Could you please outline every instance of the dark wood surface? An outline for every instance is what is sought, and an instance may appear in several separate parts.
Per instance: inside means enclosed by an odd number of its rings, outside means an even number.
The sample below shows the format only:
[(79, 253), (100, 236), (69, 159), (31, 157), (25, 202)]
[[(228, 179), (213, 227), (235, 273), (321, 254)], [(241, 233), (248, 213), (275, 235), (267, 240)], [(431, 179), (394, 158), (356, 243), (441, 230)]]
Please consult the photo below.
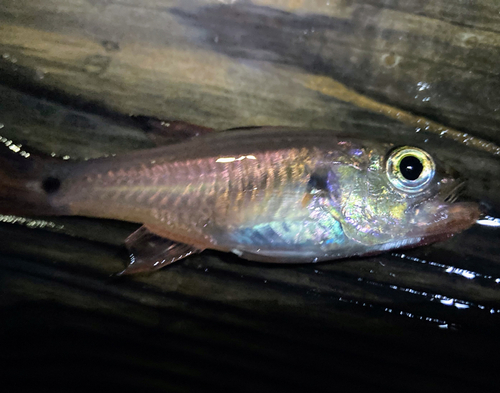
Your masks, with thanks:
[[(362, 389), (396, 391), (498, 391), (496, 378), (500, 303), (499, 229), (478, 226), (444, 243), (375, 257), (314, 265), (280, 266), (249, 263), (229, 254), (205, 252), (150, 275), (120, 278), (112, 277), (128, 263), (122, 241), (137, 225), (75, 217), (27, 218), (0, 216), (0, 332), (3, 387), (27, 391), (32, 382), (42, 391), (85, 391), (115, 388), (152, 391), (258, 391)], [(263, 0), (255, 1), (29, 1), (0, 0), (0, 135), (27, 148), (58, 156), (80, 159), (153, 146), (143, 125), (128, 115), (147, 115), (170, 120), (181, 120), (221, 129), (252, 125), (289, 125), (340, 130), (367, 137), (378, 135), (402, 143), (418, 143), (463, 174), (469, 182), (463, 198), (482, 201), (497, 218), (500, 210), (500, 160), (498, 155), (500, 115), (500, 5), (496, 0), (336, 1)]]

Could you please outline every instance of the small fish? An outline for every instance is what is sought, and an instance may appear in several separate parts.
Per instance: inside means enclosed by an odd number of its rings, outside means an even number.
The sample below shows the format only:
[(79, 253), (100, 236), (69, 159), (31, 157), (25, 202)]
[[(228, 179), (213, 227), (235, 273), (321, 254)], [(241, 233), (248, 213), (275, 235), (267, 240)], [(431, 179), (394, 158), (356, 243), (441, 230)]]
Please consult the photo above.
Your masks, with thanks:
[(330, 131), (316, 131), (274, 127), (206, 132), (178, 143), (112, 157), (74, 162), (15, 154), (11, 151), (0, 153), (0, 211), (19, 214), (74, 215), (122, 220), (144, 224), (125, 241), (132, 260), (123, 273), (127, 274), (158, 269), (191, 254), (207, 249), (231, 252), (245, 259), (264, 262), (306, 263), (379, 253), (388, 250), (418, 246), (445, 239), (471, 226), (480, 216), (479, 204), (454, 202), (463, 183), (451, 175), (421, 148), (339, 136)]

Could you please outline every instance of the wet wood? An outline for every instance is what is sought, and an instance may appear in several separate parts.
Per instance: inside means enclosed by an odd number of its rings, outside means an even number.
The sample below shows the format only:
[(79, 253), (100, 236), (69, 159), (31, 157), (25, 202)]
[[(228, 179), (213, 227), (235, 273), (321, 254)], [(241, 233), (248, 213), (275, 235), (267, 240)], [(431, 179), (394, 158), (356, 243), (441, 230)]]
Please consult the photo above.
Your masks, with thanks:
[[(247, 125), (293, 125), (336, 128), (345, 123), (362, 122), (367, 115), (356, 109), (361, 97), (345, 103), (342, 85), (394, 107), (394, 111), (409, 109), (451, 127), (467, 130), (498, 142), (496, 132), (499, 122), (499, 53), (500, 40), (498, 6), (496, 0), (468, 1), (435, 0), (399, 1), (287, 1), (263, 0), (252, 2), (188, 1), (61, 1), (39, 2), (3, 0), (0, 6), (0, 69), (6, 78), (27, 78), (29, 82), (57, 89), (123, 113), (164, 116), (218, 128), (226, 128)], [(329, 82), (323, 76), (342, 84), (321, 94), (321, 88)]]
[[(230, 391), (329, 390), (336, 388), (406, 391), (487, 391), (496, 389), (496, 365), (488, 360), (498, 353), (500, 259), (498, 255), (498, 229), (477, 226), (445, 243), (376, 257), (313, 265), (277, 266), (245, 262), (229, 254), (205, 252), (150, 275), (121, 278), (112, 277), (128, 263), (123, 241), (138, 226), (126, 223), (78, 218), (27, 218), (0, 216), (1, 358), (14, 383), (2, 382), (18, 390), (32, 382), (49, 390), (80, 391), (103, 386), (164, 391)], [(131, 114), (186, 121), (218, 129), (252, 125), (290, 125), (341, 130), (363, 136), (375, 135), (424, 146), (468, 179), (465, 198), (484, 201), (493, 216), (500, 211), (500, 160), (489, 150), (451, 141), (442, 130), (456, 131), (500, 145), (500, 67), (500, 7), (496, 0), (334, 1), (264, 0), (247, 1), (55, 0), (41, 2), (4, 0), (0, 1), (0, 135), (26, 148), (61, 157), (80, 159), (153, 146), (144, 123), (130, 118)]]

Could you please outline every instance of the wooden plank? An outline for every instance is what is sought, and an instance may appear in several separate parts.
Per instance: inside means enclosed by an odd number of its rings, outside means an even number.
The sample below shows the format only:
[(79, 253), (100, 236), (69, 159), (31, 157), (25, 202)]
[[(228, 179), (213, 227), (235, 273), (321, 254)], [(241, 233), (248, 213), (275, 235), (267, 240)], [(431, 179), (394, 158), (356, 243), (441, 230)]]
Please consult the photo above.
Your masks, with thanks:
[[(13, 383), (2, 377), (2, 387), (19, 390), (35, 381), (42, 390), (86, 391), (105, 386), (157, 391), (255, 391), (357, 389), (408, 391), (492, 391), (497, 388), (495, 363), (488, 360), (498, 353), (500, 259), (497, 250), (498, 229), (477, 226), (447, 242), (418, 249), (335, 263), (291, 267), (249, 263), (229, 254), (204, 252), (151, 275), (122, 278), (111, 277), (128, 262), (122, 240), (137, 227), (126, 223), (70, 217), (39, 218), (0, 216), (0, 323), (1, 359)], [(183, 120), (218, 128), (265, 124), (330, 128), (365, 137), (383, 136), (397, 142), (422, 145), (469, 180), (465, 198), (486, 201), (493, 216), (500, 212), (500, 165), (494, 145), (483, 145), (483, 139), (499, 144), (499, 6), (496, 0), (399, 0), (256, 0), (252, 2), (182, 0), (49, 0), (42, 2), (5, 0), (0, 3), (0, 136), (59, 157), (87, 158), (152, 146), (140, 125), (128, 116), (132, 114)]]
[[(337, 384), (366, 388), (373, 385), (387, 388), (385, 369), (402, 377), (391, 381), (399, 390), (413, 387), (435, 392), (451, 385), (455, 389), (487, 389), (496, 384), (492, 369), (480, 359), (497, 350), (498, 342), (496, 331), (500, 309), (498, 286), (500, 271), (495, 229), (475, 228), (449, 241), (423, 248), (369, 258), (304, 266), (278, 266), (249, 263), (229, 254), (205, 252), (150, 275), (117, 279), (111, 275), (121, 270), (128, 259), (122, 241), (137, 226), (125, 223), (77, 218), (25, 218), (0, 216), (0, 281), (2, 289), (0, 308), (5, 323), (0, 327), (0, 336), (9, 340), (2, 345), (2, 354), (19, 389), (20, 363), (31, 363), (33, 381), (62, 389), (77, 378), (64, 362), (47, 360), (62, 357), (76, 361), (89, 356), (94, 363), (83, 363), (82, 372), (115, 386), (127, 385), (182, 391), (222, 388), (274, 391), (280, 387), (313, 386), (320, 390), (325, 376), (340, 372)], [(93, 145), (100, 154), (133, 148), (134, 143), (148, 144), (141, 130), (124, 124), (122, 117), (109, 118), (85, 112), (0, 87), (0, 112), (9, 116), (1, 132), (16, 137), (22, 130), (26, 150), (34, 140), (47, 153), (58, 147), (58, 153), (79, 157), (91, 154)], [(488, 167), (485, 180), (473, 179), (477, 195), (487, 194), (487, 177), (498, 171), (498, 159), (466, 148), (467, 156), (449, 150), (449, 144), (428, 146), (474, 173)], [(119, 372), (103, 364), (115, 361), (128, 376), (121, 380)], [(20, 350), (14, 345), (26, 335), (30, 349)], [(66, 376), (61, 379), (53, 379), (43, 363)], [(444, 360), (450, 367), (447, 372), (434, 372)], [(428, 352), (438, 350), (439, 358), (429, 359)], [(477, 363), (482, 369), (466, 372)], [(110, 372), (99, 378), (102, 367)], [(403, 130), (393, 137), (406, 137)], [(92, 340), (90, 347), (82, 343)]]
[[(2, 18), (0, 49), (3, 55), (0, 69), (6, 78), (24, 77), (44, 86), (48, 86), (100, 103), (119, 112), (170, 117), (221, 128), (261, 124), (287, 124), (334, 128), (344, 119), (351, 106), (343, 103), (342, 90), (333, 93), (333, 99), (310, 88), (318, 74), (345, 84), (360, 93), (391, 105), (397, 110), (409, 109), (449, 126), (475, 132), (477, 136), (497, 141), (496, 129), (499, 123), (498, 49), (500, 36), (494, 29), (474, 25), (474, 20), (495, 20), (495, 1), (463, 2), (453, 8), (448, 0), (430, 2), (333, 2), (283, 2), (263, 1), (255, 3), (202, 1), (94, 2), (76, 1), (26, 2), (22, 8), (17, 1), (4, 1), (0, 6)], [(460, 22), (465, 16), (477, 14), (485, 17), (472, 17), (469, 25)]]

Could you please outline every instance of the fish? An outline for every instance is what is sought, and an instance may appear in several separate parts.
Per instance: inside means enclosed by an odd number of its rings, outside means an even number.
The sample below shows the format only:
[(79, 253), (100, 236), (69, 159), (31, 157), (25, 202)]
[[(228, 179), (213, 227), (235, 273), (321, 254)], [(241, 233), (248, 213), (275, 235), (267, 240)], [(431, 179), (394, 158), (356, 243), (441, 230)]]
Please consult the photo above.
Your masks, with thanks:
[(80, 161), (66, 161), (7, 149), (0, 154), (0, 212), (27, 215), (72, 215), (120, 220), (143, 224), (124, 241), (132, 259), (121, 275), (153, 271), (206, 249), (231, 252), (246, 260), (275, 263), (310, 263), (377, 254), (390, 250), (420, 246), (446, 239), (472, 226), (482, 216), (479, 203), (455, 201), (465, 181), (424, 149), (385, 141), (357, 138), (328, 130), (308, 130), (286, 127), (261, 127), (212, 132), (196, 132), (175, 143), (113, 156)]

